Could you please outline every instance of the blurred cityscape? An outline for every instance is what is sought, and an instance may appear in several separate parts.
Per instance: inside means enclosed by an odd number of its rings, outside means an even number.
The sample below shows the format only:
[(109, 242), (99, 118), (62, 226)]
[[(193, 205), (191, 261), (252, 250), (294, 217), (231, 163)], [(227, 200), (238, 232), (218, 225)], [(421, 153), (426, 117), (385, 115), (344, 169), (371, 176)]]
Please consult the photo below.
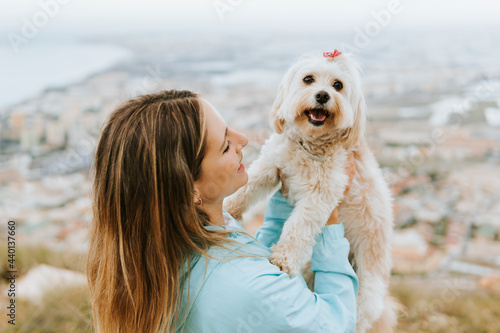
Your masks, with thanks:
[[(396, 231), (393, 246), (393, 279), (438, 279), (452, 275), (462, 278), (461, 288), (469, 290), (482, 289), (500, 293), (500, 64), (497, 57), (500, 47), (493, 35), (464, 34), (459, 44), (444, 32), (407, 38), (407, 34), (394, 32), (357, 54), (364, 71), (363, 89), (369, 110), (368, 141), (393, 192)], [(164, 89), (189, 89), (200, 93), (218, 109), (230, 127), (245, 133), (250, 141), (244, 156), (245, 165), (250, 165), (271, 132), (268, 115), (282, 76), (297, 57), (322, 45), (331, 45), (331, 52), (346, 37), (328, 35), (302, 36), (283, 33), (283, 36), (215, 36), (201, 49), (196, 39), (187, 44), (182, 36), (141, 36), (119, 39), (105, 39), (86, 41), (112, 44), (129, 50), (133, 56), (89, 77), (65, 86), (47, 88), (41, 93), (4, 109), (0, 119), (0, 216), (16, 220), (18, 227), (18, 243), (48, 247), (52, 250), (83, 256), (87, 249), (91, 214), (89, 193), (91, 185), (89, 168), (101, 126), (111, 111), (121, 103), (137, 95)], [(248, 230), (253, 233), (262, 221), (265, 204), (260, 203), (246, 215)]]

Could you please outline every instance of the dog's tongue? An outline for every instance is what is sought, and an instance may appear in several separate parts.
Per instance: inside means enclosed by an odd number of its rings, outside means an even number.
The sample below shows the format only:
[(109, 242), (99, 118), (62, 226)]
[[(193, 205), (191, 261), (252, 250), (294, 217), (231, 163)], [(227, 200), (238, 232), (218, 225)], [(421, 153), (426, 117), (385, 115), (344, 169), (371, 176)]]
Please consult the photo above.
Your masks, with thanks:
[(311, 110), (310, 112), (310, 116), (313, 120), (318, 121), (324, 121), (326, 117), (325, 113), (321, 110)]

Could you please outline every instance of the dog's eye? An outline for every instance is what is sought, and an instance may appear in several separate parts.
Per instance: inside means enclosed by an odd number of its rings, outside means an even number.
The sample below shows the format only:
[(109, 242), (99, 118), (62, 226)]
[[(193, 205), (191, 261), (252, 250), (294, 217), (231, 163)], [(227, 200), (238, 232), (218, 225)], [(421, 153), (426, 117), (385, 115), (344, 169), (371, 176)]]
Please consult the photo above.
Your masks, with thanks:
[(343, 88), (343, 84), (339, 81), (335, 81), (335, 84), (334, 82), (333, 86), (337, 91), (339, 91)]
[(314, 80), (313, 76), (307, 75), (309, 76), (306, 76), (303, 80), (303, 82), (307, 83), (305, 84), (309, 84), (313, 82), (314, 82)]

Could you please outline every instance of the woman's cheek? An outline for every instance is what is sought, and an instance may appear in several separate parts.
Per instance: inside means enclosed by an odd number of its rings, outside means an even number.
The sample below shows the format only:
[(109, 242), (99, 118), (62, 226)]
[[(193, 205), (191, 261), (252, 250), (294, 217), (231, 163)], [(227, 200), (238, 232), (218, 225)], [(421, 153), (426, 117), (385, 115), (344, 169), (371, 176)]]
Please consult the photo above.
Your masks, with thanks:
[(232, 180), (234, 176), (237, 172), (237, 169), (239, 166), (238, 162), (232, 161), (230, 161), (220, 168), (213, 179), (219, 190), (216, 192), (220, 193), (230, 185)]
[(228, 163), (227, 167), (226, 171), (227, 169), (228, 174), (232, 174), (231, 175), (235, 173), (239, 167), (239, 162), (237, 161), (232, 161)]

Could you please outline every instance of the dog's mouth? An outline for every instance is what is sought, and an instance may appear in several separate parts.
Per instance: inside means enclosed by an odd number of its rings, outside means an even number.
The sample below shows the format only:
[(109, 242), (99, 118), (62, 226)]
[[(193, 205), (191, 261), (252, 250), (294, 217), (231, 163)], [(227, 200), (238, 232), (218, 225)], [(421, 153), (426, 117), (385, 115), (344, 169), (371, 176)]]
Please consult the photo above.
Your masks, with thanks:
[(317, 126), (322, 126), (327, 118), (331, 115), (330, 114), (327, 110), (319, 108), (315, 108), (313, 109), (309, 109), (304, 111), (304, 113), (308, 118), (308, 120), (312, 125)]

